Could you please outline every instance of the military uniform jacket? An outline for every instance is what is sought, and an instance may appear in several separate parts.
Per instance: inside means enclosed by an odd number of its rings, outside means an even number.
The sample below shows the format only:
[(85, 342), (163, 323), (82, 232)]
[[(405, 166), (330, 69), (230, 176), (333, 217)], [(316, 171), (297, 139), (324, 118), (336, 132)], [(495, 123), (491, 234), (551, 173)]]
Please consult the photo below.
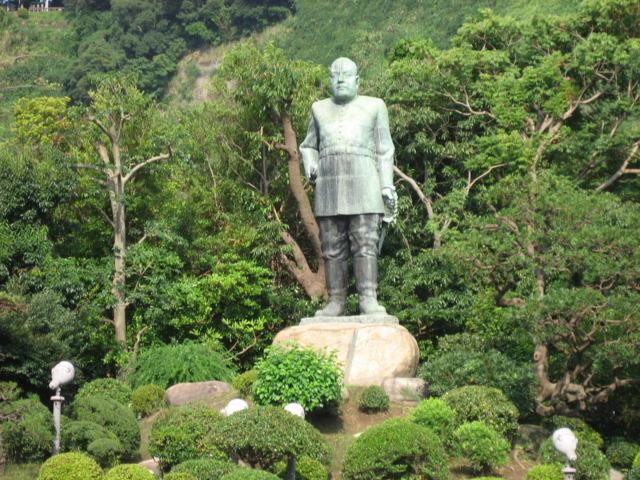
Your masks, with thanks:
[(394, 148), (389, 129), (387, 108), (381, 99), (364, 96), (356, 96), (352, 101), (344, 105), (335, 103), (332, 98), (319, 101), (312, 104), (311, 115), (307, 135), (300, 148), (306, 174), (311, 181), (311, 171), (316, 167), (314, 212), (316, 216), (350, 215), (368, 213), (384, 213), (384, 206), (381, 193), (382, 188), (393, 187), (393, 162)]

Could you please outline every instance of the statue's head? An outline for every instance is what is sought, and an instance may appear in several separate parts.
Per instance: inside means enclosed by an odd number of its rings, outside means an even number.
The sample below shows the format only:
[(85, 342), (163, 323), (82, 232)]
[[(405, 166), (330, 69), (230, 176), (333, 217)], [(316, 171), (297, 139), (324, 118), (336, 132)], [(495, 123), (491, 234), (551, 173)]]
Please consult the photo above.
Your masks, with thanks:
[(343, 57), (335, 60), (331, 66), (331, 90), (334, 101), (341, 104), (348, 103), (356, 97), (359, 80), (357, 73), (357, 66), (352, 60)]

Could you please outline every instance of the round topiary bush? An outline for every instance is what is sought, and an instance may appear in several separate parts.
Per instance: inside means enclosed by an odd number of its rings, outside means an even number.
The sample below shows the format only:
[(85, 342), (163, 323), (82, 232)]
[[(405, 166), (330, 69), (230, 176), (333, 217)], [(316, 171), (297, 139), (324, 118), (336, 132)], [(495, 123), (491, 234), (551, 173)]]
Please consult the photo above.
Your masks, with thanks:
[(293, 402), (300, 403), (307, 412), (319, 407), (331, 412), (336, 409), (342, 398), (342, 373), (335, 353), (317, 352), (309, 347), (302, 347), (296, 342), (288, 342), (284, 344), (276, 344), (266, 349), (266, 354), (256, 365), (258, 380), (253, 384), (252, 398), (259, 405), (281, 405)]
[(111, 438), (100, 438), (90, 443), (87, 447), (87, 454), (97, 462), (102, 468), (112, 467), (118, 464), (122, 455), (123, 455), (124, 451), (119, 441)]
[(204, 457), (206, 458), (195, 459), (186, 461), (177, 465), (172, 469), (171, 474), (187, 474), (192, 476), (199, 480), (217, 480), (226, 475), (236, 470), (243, 468), (227, 459), (225, 460), (220, 460)]
[(326, 465), (330, 463), (332, 454), (331, 449), (325, 437), (306, 421), (280, 408), (268, 406), (257, 406), (235, 413), (218, 424), (212, 434), (212, 443), (218, 446), (227, 455), (236, 455), (245, 462), (253, 466), (259, 465), (263, 468), (270, 469), (279, 461), (287, 460), (292, 455), (299, 457), (306, 455)]
[(107, 480), (154, 480), (154, 475), (146, 468), (140, 465), (134, 464), (122, 464), (111, 469), (104, 478)]
[(162, 411), (155, 420), (152, 427), (149, 443), (149, 452), (152, 456), (157, 457), (163, 470), (171, 469), (173, 466), (189, 460), (207, 456), (217, 459), (226, 459), (225, 455), (218, 449), (216, 445), (209, 437), (211, 433), (224, 418), (221, 413), (209, 406), (200, 404), (186, 405)]
[(446, 394), (441, 398), (455, 411), (455, 426), (458, 427), (465, 423), (476, 421), (481, 421), (511, 441), (517, 431), (519, 414), (515, 406), (505, 396), (499, 389), (479, 386), (469, 386), (455, 389)]
[(62, 422), (61, 429), (61, 451), (65, 452), (70, 451), (78, 451), (87, 453), (104, 468), (116, 465), (123, 454), (124, 450), (116, 435), (110, 432), (105, 428), (93, 422), (81, 421), (67, 421)]
[(497, 467), (504, 465), (508, 462), (507, 454), (510, 448), (510, 443), (493, 429), (480, 421), (473, 422), (464, 424), (454, 431), (453, 436), (454, 450), (456, 455), (467, 460), (469, 468), (477, 472), (488, 472)]
[[(575, 475), (575, 480), (608, 480), (611, 466), (608, 460), (595, 444), (580, 439), (576, 451), (577, 459), (572, 465), (577, 471)], [(550, 438), (541, 444), (538, 454), (539, 460), (544, 464), (558, 464), (563, 465), (566, 461), (566, 457), (555, 450)]]
[(548, 430), (554, 431), (560, 428), (570, 428), (580, 441), (586, 441), (596, 445), (600, 449), (602, 449), (604, 442), (600, 434), (596, 431), (582, 419), (557, 415), (556, 415), (542, 419), (541, 425)]
[(49, 409), (36, 399), (25, 399), (11, 402), (11, 410), (16, 413), (17, 421), (6, 421), (0, 425), (3, 436), (5, 454), (10, 461), (18, 463), (42, 461), (50, 455), (55, 435), (53, 416)]
[(124, 449), (123, 459), (131, 459), (137, 455), (140, 445), (140, 429), (134, 414), (130, 409), (113, 400), (105, 397), (95, 396), (77, 398), (69, 407), (69, 415), (73, 420), (92, 422), (104, 427), (108, 431), (114, 434)]
[(100, 396), (108, 398), (128, 407), (132, 400), (133, 390), (126, 384), (113, 378), (100, 378), (87, 383), (80, 388), (75, 398), (82, 398), (90, 396)]
[(382, 387), (376, 385), (372, 385), (363, 389), (358, 398), (358, 409), (366, 413), (376, 413), (386, 411), (389, 409), (389, 396)]
[(234, 378), (232, 383), (232, 387), (238, 390), (243, 399), (249, 398), (251, 394), (253, 385), (256, 381), (258, 377), (258, 373), (254, 370), (250, 370)]
[(628, 471), (624, 477), (624, 480), (640, 480), (640, 467), (635, 467)]
[(526, 476), (524, 480), (564, 480), (564, 475), (561, 470), (562, 470), (561, 466), (557, 465), (536, 465), (530, 469)]
[(606, 456), (614, 467), (618, 469), (622, 469), (626, 470), (632, 468), (635, 457), (640, 453), (640, 447), (636, 444), (624, 441), (614, 441), (606, 448)]
[[(329, 473), (327, 469), (319, 462), (307, 456), (303, 456), (296, 459), (296, 467), (295, 474), (296, 480), (327, 480)], [(280, 478), (286, 480), (288, 463), (283, 461), (276, 464), (273, 469), (273, 473), (275, 474)]]
[(17, 10), (17, 14), (19, 18), (25, 20), (29, 18), (29, 13), (28, 9), (24, 8), (20, 8)]
[(395, 418), (368, 429), (349, 446), (345, 454), (342, 466), (342, 479), (347, 480), (375, 480), (383, 478), (398, 478), (402, 476), (419, 475), (422, 479), (435, 480), (444, 480), (448, 478), (449, 470), (449, 464), (448, 457), (440, 440), (435, 434), (426, 428), (408, 421)]
[(132, 396), (131, 407), (135, 414), (140, 418), (146, 417), (165, 406), (165, 390), (153, 384), (149, 384), (136, 389)]
[(279, 477), (269, 472), (262, 470), (243, 468), (241, 468), (221, 478), (221, 480), (280, 480)]
[(199, 480), (195, 477), (186, 473), (177, 473), (171, 472), (163, 477), (163, 480)]
[(99, 465), (92, 459), (85, 455), (75, 452), (68, 452), (51, 457), (43, 463), (39, 473), (38, 480), (99, 480), (103, 478), (103, 472)]
[(446, 443), (453, 433), (455, 421), (455, 412), (447, 404), (443, 399), (431, 397), (420, 402), (410, 413), (409, 420), (432, 430)]

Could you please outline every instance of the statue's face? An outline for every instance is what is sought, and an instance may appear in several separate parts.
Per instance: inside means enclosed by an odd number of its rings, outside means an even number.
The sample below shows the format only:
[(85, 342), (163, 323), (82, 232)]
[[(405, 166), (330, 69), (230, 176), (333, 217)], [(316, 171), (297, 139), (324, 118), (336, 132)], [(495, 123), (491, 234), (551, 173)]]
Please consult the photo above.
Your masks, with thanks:
[(338, 59), (331, 65), (331, 88), (333, 99), (338, 103), (346, 103), (352, 100), (356, 95), (359, 82), (356, 65), (348, 59)]

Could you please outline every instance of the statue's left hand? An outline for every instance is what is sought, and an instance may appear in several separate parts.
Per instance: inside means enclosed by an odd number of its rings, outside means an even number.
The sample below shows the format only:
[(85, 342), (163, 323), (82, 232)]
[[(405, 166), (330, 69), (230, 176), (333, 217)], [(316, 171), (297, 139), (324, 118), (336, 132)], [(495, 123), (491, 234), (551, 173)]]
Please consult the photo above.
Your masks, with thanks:
[(381, 191), (384, 203), (387, 210), (391, 215), (395, 216), (397, 212), (397, 203), (398, 197), (397, 192), (393, 189), (388, 187), (384, 187)]

